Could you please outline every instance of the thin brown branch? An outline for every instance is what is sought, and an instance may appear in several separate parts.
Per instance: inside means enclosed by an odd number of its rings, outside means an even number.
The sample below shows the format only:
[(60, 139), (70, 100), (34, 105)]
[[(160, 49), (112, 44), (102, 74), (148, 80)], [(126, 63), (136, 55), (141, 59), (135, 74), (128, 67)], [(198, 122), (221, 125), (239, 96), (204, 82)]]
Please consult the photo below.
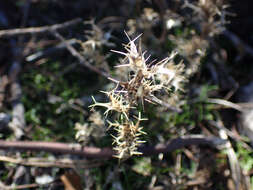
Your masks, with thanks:
[(0, 156), (0, 161), (5, 162), (7, 162), (15, 164), (27, 166), (44, 167), (49, 167), (68, 168), (76, 168), (76, 167), (84, 169), (97, 167), (103, 164), (102, 162), (93, 162), (85, 160), (79, 160), (65, 159), (61, 159), (57, 158), (56, 160), (50, 160), (46, 158), (30, 158), (24, 159), (26, 158), (20, 158), (5, 156)]
[(51, 32), (53, 30), (57, 30), (69, 27), (69, 26), (77, 24), (81, 22), (82, 20), (81, 18), (77, 18), (60, 24), (58, 24), (47, 26), (38, 27), (20, 28), (4, 30), (0, 30), (0, 38), (7, 37), (11, 37), (19, 35), (32, 34), (36, 34), (40, 33)]
[[(23, 141), (8, 141), (0, 140), (0, 149), (10, 150), (9, 151), (13, 150), (38, 151), (43, 151), (56, 153), (69, 154), (80, 155), (89, 158), (107, 159), (112, 157), (115, 153), (111, 148), (83, 147), (79, 144), (72, 144), (52, 142), (45, 142)], [(191, 145), (205, 145), (217, 147), (217, 146), (225, 143), (225, 141), (219, 138), (215, 137), (207, 137), (200, 135), (190, 136), (180, 137), (172, 140), (167, 144), (159, 144), (155, 146), (141, 147), (138, 151), (144, 154), (142, 156), (148, 156), (161, 153), (166, 153)]]

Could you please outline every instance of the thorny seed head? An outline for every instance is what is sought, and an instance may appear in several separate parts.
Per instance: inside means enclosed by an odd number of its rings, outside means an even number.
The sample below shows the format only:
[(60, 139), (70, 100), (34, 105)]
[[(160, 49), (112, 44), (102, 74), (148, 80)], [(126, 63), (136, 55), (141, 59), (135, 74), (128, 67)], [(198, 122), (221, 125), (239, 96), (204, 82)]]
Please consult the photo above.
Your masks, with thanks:
[(102, 92), (109, 97), (109, 102), (105, 103), (98, 103), (93, 97), (94, 104), (89, 107), (101, 106), (107, 108), (104, 113), (107, 115), (109, 111), (117, 111), (120, 119), (121, 120), (114, 123), (109, 122), (109, 128), (112, 127), (117, 131), (117, 135), (114, 138), (113, 144), (116, 144), (115, 149), (117, 153), (116, 157), (120, 159), (126, 159), (133, 155), (137, 155), (142, 154), (137, 151), (139, 145), (145, 141), (140, 141), (140, 135), (145, 134), (139, 124), (142, 119), (139, 113), (136, 124), (131, 120), (134, 116), (130, 110), (134, 108), (133, 105), (137, 105), (139, 100), (141, 99), (143, 105), (144, 100), (154, 103), (160, 103), (163, 102), (154, 95), (162, 89), (169, 90), (174, 86), (174, 91), (181, 90), (180, 84), (185, 79), (181, 76), (184, 68), (182, 64), (174, 65), (173, 59), (176, 53), (172, 53), (170, 57), (166, 58), (159, 62), (155, 63), (154, 61), (148, 64), (147, 63), (149, 56), (145, 59), (145, 52), (142, 52), (141, 47), (136, 47), (135, 42), (141, 35), (137, 36), (135, 39), (131, 40), (127, 34), (126, 34), (130, 42), (125, 47), (126, 53), (114, 50), (112, 51), (125, 56), (125, 63), (118, 66), (123, 68), (125, 67), (130, 69), (127, 81), (114, 81), (118, 84), (116, 88), (108, 92)]
[(130, 108), (134, 109), (133, 108), (135, 107), (131, 107), (129, 103), (123, 97), (123, 96), (118, 93), (115, 92), (115, 90), (114, 90), (107, 92), (102, 91), (100, 92), (104, 93), (109, 97), (110, 101), (111, 102), (106, 103), (102, 103), (96, 102), (95, 98), (93, 96), (92, 98), (94, 102), (95, 103), (91, 105), (88, 107), (93, 107), (98, 106), (105, 107), (108, 109), (103, 113), (107, 116), (109, 111), (115, 111), (124, 114), (127, 119), (128, 117), (128, 113)]
[(117, 120), (115, 123), (108, 121), (109, 125), (109, 128), (113, 127), (117, 132), (117, 136), (113, 136), (114, 140), (113, 144), (116, 144), (116, 147), (114, 149), (117, 153), (116, 157), (120, 159), (126, 159), (133, 155), (141, 155), (142, 153), (137, 150), (139, 145), (145, 142), (145, 141), (140, 140), (140, 136), (143, 134), (147, 134), (143, 131), (142, 132), (143, 127), (140, 127), (140, 121), (145, 120), (147, 119), (141, 118), (141, 114), (139, 112), (139, 118), (138, 116), (137, 121), (135, 124), (134, 122), (129, 120), (121, 121), (120, 124)]
[(125, 31), (125, 33), (130, 42), (126, 45), (124, 45), (126, 51), (127, 51), (126, 53), (114, 50), (110, 50), (113, 52), (121, 54), (126, 56), (124, 60), (129, 63), (116, 66), (117, 67), (129, 67), (131, 71), (138, 72), (138, 70), (141, 70), (143, 74), (144, 75), (148, 75), (148, 68), (146, 64), (146, 62), (149, 58), (148, 56), (145, 60), (145, 52), (142, 52), (141, 47), (142, 46), (139, 46), (139, 50), (136, 49), (138, 49), (134, 42), (141, 36), (141, 34), (138, 36), (133, 40), (130, 39), (130, 38)]
[(186, 79), (182, 75), (184, 70), (184, 66), (182, 63), (175, 65), (173, 60), (177, 53), (173, 51), (170, 56), (156, 63), (154, 61), (148, 64), (146, 63), (150, 56), (145, 59), (145, 52), (142, 52), (141, 48), (136, 46), (135, 42), (139, 37), (140, 35), (133, 40), (131, 40), (127, 34), (126, 34), (130, 42), (126, 46), (125, 44), (126, 53), (113, 50), (113, 52), (119, 53), (126, 56), (126, 64), (120, 65), (116, 67), (128, 67), (134, 73), (130, 75), (130, 79), (126, 82), (120, 82), (120, 84), (124, 90), (128, 92), (128, 96), (127, 96), (131, 103), (136, 103), (137, 99), (141, 98), (142, 102), (145, 97), (154, 96), (154, 92), (158, 91), (162, 89), (169, 90), (173, 87), (175, 91), (182, 90), (181, 83)]
[[(182, 74), (184, 71), (184, 66), (182, 63), (182, 62), (177, 65), (176, 66), (173, 62), (169, 62), (170, 59), (168, 58), (160, 62), (160, 64), (156, 64), (155, 67), (155, 74), (157, 78), (160, 82), (164, 88), (169, 88), (174, 87), (175, 89), (175, 91), (180, 90), (182, 91), (181, 84), (182, 82), (186, 80), (183, 76)], [(176, 53), (171, 55), (174, 57), (176, 54)]]

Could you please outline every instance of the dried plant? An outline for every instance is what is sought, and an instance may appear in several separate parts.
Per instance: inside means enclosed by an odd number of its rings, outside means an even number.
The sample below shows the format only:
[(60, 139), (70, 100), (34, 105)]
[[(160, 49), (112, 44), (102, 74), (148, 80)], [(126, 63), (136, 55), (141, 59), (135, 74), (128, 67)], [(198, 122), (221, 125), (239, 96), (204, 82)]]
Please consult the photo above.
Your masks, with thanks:
[[(159, 104), (173, 111), (180, 111), (178, 102), (180, 97), (178, 92), (183, 91), (181, 84), (184, 82), (198, 70), (201, 58), (205, 55), (205, 51), (208, 47), (208, 41), (215, 35), (220, 33), (224, 28), (226, 12), (225, 10), (226, 6), (223, 0), (211, 0), (209, 1), (203, 0), (189, 1), (186, 0), (181, 3), (181, 8), (190, 8), (191, 20), (177, 13), (169, 10), (165, 11), (162, 16), (151, 8), (145, 9), (140, 18), (136, 20), (128, 19), (127, 24), (131, 35), (141, 30), (145, 30), (144, 43), (140, 43), (140, 35), (131, 40), (126, 32), (129, 42), (124, 45), (125, 52), (114, 50), (111, 51), (124, 56), (116, 67), (117, 80), (110, 78), (116, 84), (115, 88), (108, 91), (102, 91), (108, 98), (109, 102), (98, 102), (92, 96), (94, 103), (89, 107), (105, 107), (104, 115), (108, 117), (109, 113), (115, 113), (116, 117), (116, 121), (112, 122), (108, 120), (109, 128), (115, 129), (117, 134), (114, 138), (115, 149), (117, 153), (116, 157), (120, 159), (126, 159), (133, 155), (139, 155), (138, 148), (143, 142), (140, 138), (143, 133), (140, 123), (143, 119), (134, 115), (139, 112), (143, 112), (145, 102), (155, 104)], [(169, 39), (176, 44), (177, 50), (185, 59), (188, 64), (186, 68), (182, 62), (175, 64), (174, 59), (177, 54), (176, 52), (170, 53), (168, 57), (159, 61), (149, 61), (150, 57), (146, 51), (142, 51), (142, 45), (147, 46), (148, 39), (160, 42), (155, 35), (153, 35), (152, 29), (158, 21), (165, 23), (167, 32), (174, 27), (180, 27), (184, 24), (196, 26), (191, 32), (183, 31), (182, 36), (168, 35)], [(88, 53), (91, 52), (100, 52), (94, 50), (102, 45), (112, 46), (100, 28), (91, 21), (92, 31), (88, 35), (86, 42), (81, 44), (84, 50), (83, 54), (93, 59), (95, 63), (104, 62), (105, 57), (100, 61), (101, 54)], [(158, 56), (162, 55), (164, 50), (158, 46)], [(96, 67), (106, 67), (102, 64), (96, 64)], [(142, 111), (137, 109), (142, 105)], [(109, 67), (107, 66), (107, 70), (109, 73)]]
[(95, 111), (89, 116), (88, 121), (88, 122), (83, 124), (79, 123), (76, 123), (75, 126), (76, 134), (75, 136), (76, 140), (84, 145), (87, 145), (90, 141), (92, 137), (96, 139), (98, 139), (104, 136), (105, 135), (105, 131), (104, 126), (105, 124), (103, 119), (102, 118), (100, 113)]
[(191, 22), (193, 22), (197, 24), (199, 29), (200, 29), (201, 36), (205, 38), (207, 37), (211, 37), (217, 34), (220, 34), (225, 28), (225, 24), (227, 23), (226, 18), (227, 15), (231, 15), (230, 13), (225, 10), (229, 6), (226, 4), (226, 0), (199, 0), (196, 2), (191, 3), (186, 0), (185, 1), (185, 3), (183, 7), (187, 7), (193, 10), (193, 18)]
[(91, 20), (89, 21), (84, 22), (85, 25), (90, 26), (90, 30), (85, 30), (85, 35), (83, 36), (87, 39), (84, 41), (80, 40), (76, 41), (80, 44), (81, 48), (80, 54), (81, 53), (86, 59), (86, 61), (94, 65), (98, 68), (105, 70), (107, 73), (110, 70), (106, 60), (107, 56), (104, 55), (101, 50), (105, 47), (115, 47), (115, 44), (109, 41), (111, 37), (111, 33), (109, 30), (108, 32), (104, 31), (102, 27), (96, 24), (94, 20)]
[(231, 16), (232, 14), (225, 10), (229, 7), (226, 3), (226, 0), (193, 0), (189, 1), (185, 0), (181, 7), (187, 13), (183, 16), (186, 25), (190, 26), (194, 26), (190, 32), (185, 29), (183, 29), (182, 35), (179, 36), (169, 35), (169, 39), (174, 42), (178, 46), (176, 48), (180, 55), (182, 55), (188, 63), (185, 74), (187, 78), (195, 74), (199, 69), (200, 64), (201, 60), (206, 54), (206, 50), (212, 46), (214, 40), (214, 36), (221, 34), (225, 30), (225, 26), (228, 22), (226, 19), (227, 16)]
[(199, 69), (200, 63), (201, 63), (201, 59), (206, 55), (206, 51), (209, 45), (207, 40), (205, 39), (204, 39), (196, 34), (194, 34), (189, 37), (186, 34), (179, 37), (176, 37), (172, 35), (170, 35), (170, 40), (172, 40), (177, 46), (176, 50), (178, 51), (181, 56), (183, 56), (188, 63), (188, 64), (185, 70), (186, 78), (188, 78), (196, 73)]
[(137, 47), (136, 42), (141, 35), (138, 36), (131, 41), (130, 37), (126, 34), (129, 40), (128, 44), (124, 45), (126, 52), (111, 50), (114, 52), (125, 56), (125, 57), (120, 65), (116, 66), (118, 68), (125, 68), (128, 72), (126, 81), (122, 81), (112, 80), (117, 83), (116, 87), (112, 90), (104, 93), (108, 96), (109, 102), (102, 103), (98, 102), (93, 98), (94, 104), (89, 107), (93, 108), (98, 106), (107, 108), (104, 113), (107, 117), (110, 111), (116, 112), (118, 116), (118, 120), (113, 123), (108, 120), (109, 128), (113, 128), (117, 131), (117, 136), (113, 136), (114, 140), (112, 144), (116, 144), (114, 148), (117, 153), (116, 157), (120, 159), (126, 159), (133, 155), (139, 155), (138, 148), (144, 141), (141, 140), (140, 136), (145, 133), (140, 125), (140, 122), (145, 119), (141, 118), (141, 112), (137, 118), (134, 114), (134, 111), (141, 101), (144, 111), (144, 101), (151, 103), (156, 103), (163, 104), (170, 107), (167, 103), (163, 103), (156, 95), (160, 92), (168, 92), (168, 94), (174, 94), (175, 96), (177, 91), (182, 90), (181, 85), (185, 79), (182, 75), (185, 66), (181, 63), (174, 65), (173, 59), (177, 53), (174, 52), (168, 57), (158, 62), (152, 61), (148, 63), (150, 56), (145, 56), (145, 52), (142, 51), (141, 44)]

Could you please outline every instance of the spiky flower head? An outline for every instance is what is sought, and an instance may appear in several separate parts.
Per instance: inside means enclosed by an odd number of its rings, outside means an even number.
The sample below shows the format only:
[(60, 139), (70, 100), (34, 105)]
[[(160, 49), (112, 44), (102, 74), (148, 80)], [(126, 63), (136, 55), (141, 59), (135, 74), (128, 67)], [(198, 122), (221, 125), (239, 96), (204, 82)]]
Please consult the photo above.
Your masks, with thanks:
[(140, 121), (145, 120), (147, 119), (141, 118), (141, 114), (139, 112), (139, 116), (136, 123), (130, 120), (124, 120), (124, 118), (121, 122), (115, 121), (115, 123), (108, 121), (110, 129), (111, 127), (115, 129), (117, 133), (117, 136), (113, 136), (114, 139), (113, 144), (116, 144), (116, 148), (115, 146), (114, 149), (118, 153), (114, 156), (120, 159), (126, 159), (132, 156), (133, 155), (141, 155), (142, 153), (137, 150), (140, 144), (144, 143), (145, 141), (140, 140), (140, 136), (144, 134), (146, 134), (142, 129), (144, 128), (140, 126)]
[(140, 36), (140, 35), (135, 38), (132, 41), (129, 36), (126, 34), (129, 40), (128, 44), (124, 46), (126, 51), (127, 52), (122, 52), (113, 50), (111, 51), (124, 55), (125, 57), (125, 64), (119, 65), (115, 67), (128, 67), (132, 73), (129, 73), (129, 78), (127, 82), (120, 82), (120, 84), (124, 90), (128, 92), (128, 97), (132, 103), (136, 103), (137, 99), (146, 100), (151, 100), (147, 97), (154, 97), (156, 92), (163, 89), (167, 91), (173, 90), (175, 92), (182, 89), (181, 85), (185, 78), (183, 77), (184, 67), (183, 63), (175, 64), (173, 60), (177, 54), (176, 52), (171, 52), (170, 56), (158, 62), (154, 61), (147, 63), (147, 62), (150, 57), (145, 58), (145, 52), (142, 52), (140, 45), (137, 48), (136, 41)]
[(88, 107), (93, 107), (97, 106), (106, 107), (107, 109), (104, 113), (107, 117), (108, 112), (111, 111), (115, 111), (121, 113), (122, 113), (128, 118), (127, 114), (130, 108), (134, 108), (135, 107), (131, 107), (129, 103), (123, 98), (123, 96), (118, 93), (114, 90), (108, 92), (100, 91), (105, 94), (109, 97), (110, 101), (106, 103), (102, 103), (96, 102), (95, 98), (93, 96), (92, 98), (94, 102), (95, 103), (91, 105)]
[(159, 62), (154, 61), (147, 64), (149, 57), (145, 58), (145, 52), (142, 52), (140, 45), (137, 48), (136, 41), (141, 35), (138, 36), (134, 39), (132, 41), (126, 33), (129, 40), (128, 44), (124, 45), (126, 52), (124, 52), (113, 50), (112, 51), (125, 56), (123, 64), (116, 66), (118, 67), (125, 68), (129, 71), (126, 81), (119, 81), (114, 79), (110, 79), (118, 84), (116, 88), (108, 92), (101, 92), (108, 96), (110, 102), (102, 103), (97, 102), (93, 97), (94, 104), (89, 107), (101, 106), (106, 108), (105, 115), (107, 116), (108, 112), (113, 111), (117, 112), (119, 121), (109, 122), (109, 128), (114, 128), (118, 134), (112, 138), (114, 138), (113, 144), (115, 144), (114, 149), (117, 153), (116, 157), (120, 159), (126, 159), (134, 155), (140, 155), (138, 148), (144, 141), (140, 140), (140, 135), (145, 134), (140, 126), (140, 121), (145, 120), (141, 118), (140, 112), (136, 122), (133, 122), (134, 114), (130, 109), (136, 108), (132, 106), (138, 105), (138, 101), (141, 100), (144, 109), (144, 100), (153, 103), (164, 105), (172, 110), (179, 111), (174, 108), (172, 109), (168, 103), (165, 103), (156, 96), (161, 90), (170, 90), (173, 88), (174, 92), (181, 89), (180, 85), (184, 78), (182, 77), (183, 69), (182, 63), (175, 65), (173, 59), (176, 53), (172, 53), (170, 57), (166, 58)]
[(138, 36), (133, 40), (130, 39), (130, 38), (125, 31), (125, 33), (126, 35), (129, 40), (129, 43), (126, 45), (124, 45), (126, 51), (127, 51), (126, 53), (124, 52), (113, 50), (110, 51), (121, 54), (125, 56), (125, 58), (124, 60), (128, 63), (126, 64), (122, 64), (115, 67), (129, 67), (131, 71), (137, 72), (140, 70), (141, 70), (144, 76), (148, 76), (149, 73), (148, 69), (148, 65), (147, 67), (146, 62), (149, 58), (148, 56), (145, 60), (145, 52), (142, 52), (141, 47), (140, 45), (138, 48), (134, 42), (141, 36), (141, 34)]

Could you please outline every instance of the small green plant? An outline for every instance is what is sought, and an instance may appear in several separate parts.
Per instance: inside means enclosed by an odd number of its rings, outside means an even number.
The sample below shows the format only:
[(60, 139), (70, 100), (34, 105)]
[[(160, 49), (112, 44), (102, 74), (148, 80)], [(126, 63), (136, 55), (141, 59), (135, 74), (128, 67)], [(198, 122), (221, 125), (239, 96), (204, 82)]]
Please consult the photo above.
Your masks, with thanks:
[[(151, 103), (156, 103), (164, 105), (173, 110), (178, 110), (177, 108), (173, 108), (169, 103), (161, 101), (158, 96), (161, 92), (167, 92), (168, 97), (177, 96), (178, 91), (182, 90), (181, 84), (185, 79), (182, 75), (184, 70), (184, 66), (181, 61), (178, 65), (174, 64), (173, 59), (177, 53), (174, 52), (168, 57), (158, 62), (153, 61), (147, 63), (150, 56), (146, 57), (145, 54), (147, 52), (142, 52), (141, 43), (137, 48), (135, 42), (141, 35), (132, 40), (129, 37), (126, 32), (126, 34), (129, 40), (128, 44), (124, 45), (126, 52), (111, 50), (114, 52), (125, 56), (122, 64), (115, 67), (120, 68), (124, 68), (127, 72), (127, 81), (119, 81), (115, 79), (110, 79), (117, 84), (115, 88), (110, 91), (102, 93), (107, 95), (109, 99), (109, 102), (101, 103), (96, 101), (93, 96), (94, 104), (89, 107), (93, 108), (97, 106), (105, 107), (106, 109), (104, 113), (107, 117), (109, 112), (116, 112), (117, 114), (115, 122), (108, 121), (109, 125), (109, 128), (114, 128), (118, 134), (112, 138), (114, 138), (113, 144), (115, 144), (114, 150), (117, 152), (116, 156), (120, 159), (126, 159), (133, 155), (138, 155), (142, 154), (138, 150), (138, 146), (145, 142), (140, 139), (142, 134), (146, 134), (140, 124), (140, 121), (147, 120), (141, 117), (141, 112), (144, 111), (144, 101)], [(137, 109), (140, 101), (142, 106), (142, 111), (137, 110)]]

